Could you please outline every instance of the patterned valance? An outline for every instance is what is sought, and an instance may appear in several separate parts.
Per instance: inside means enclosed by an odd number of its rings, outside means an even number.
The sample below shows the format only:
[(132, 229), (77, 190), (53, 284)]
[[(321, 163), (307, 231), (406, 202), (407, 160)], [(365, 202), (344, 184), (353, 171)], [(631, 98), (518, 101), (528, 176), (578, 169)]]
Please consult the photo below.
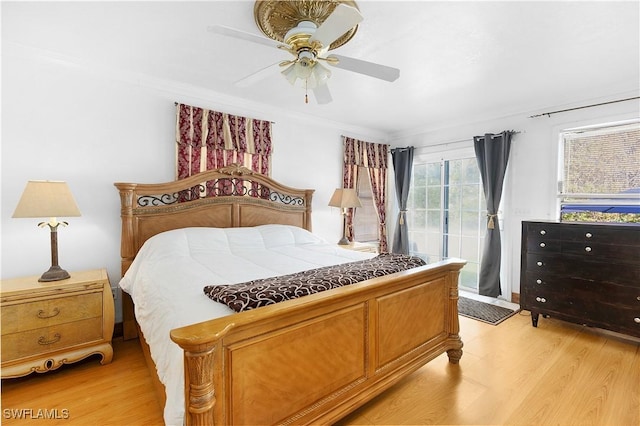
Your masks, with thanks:
[(388, 169), (388, 155), (389, 145), (367, 142), (349, 137), (343, 136), (344, 146), (344, 160), (345, 164), (361, 167), (384, 169)]
[(176, 108), (176, 150), (177, 154), (176, 173), (177, 178), (184, 178), (202, 171), (216, 169), (233, 164), (241, 164), (252, 170), (266, 175), (270, 174), (271, 153), (272, 149), (271, 130), (271, 122), (267, 121), (244, 117), (177, 103)]
[(176, 140), (178, 144), (187, 144), (194, 148), (200, 148), (205, 144), (208, 148), (229, 150), (233, 150), (243, 154), (268, 154), (271, 150), (271, 122), (252, 118), (238, 116), (183, 104), (177, 104)]

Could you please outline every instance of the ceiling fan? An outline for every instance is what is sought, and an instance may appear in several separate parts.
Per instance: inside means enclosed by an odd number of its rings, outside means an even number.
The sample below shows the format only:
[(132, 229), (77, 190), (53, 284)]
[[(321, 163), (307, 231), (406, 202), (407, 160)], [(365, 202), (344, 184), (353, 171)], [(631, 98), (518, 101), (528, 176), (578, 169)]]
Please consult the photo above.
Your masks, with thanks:
[(218, 25), (207, 28), (211, 32), (280, 49), (292, 54), (293, 58), (270, 65), (236, 82), (237, 86), (246, 87), (272, 74), (276, 67), (282, 68), (281, 74), (293, 85), (300, 82), (305, 91), (305, 102), (308, 102), (307, 90), (312, 90), (318, 104), (330, 103), (332, 99), (327, 83), (332, 73), (324, 64), (391, 82), (399, 77), (399, 69), (335, 54), (327, 55), (328, 51), (341, 46), (350, 40), (357, 30), (358, 25), (363, 19), (354, 1), (336, 0), (257, 0), (254, 7), (254, 15), (257, 26), (269, 39), (227, 27)]

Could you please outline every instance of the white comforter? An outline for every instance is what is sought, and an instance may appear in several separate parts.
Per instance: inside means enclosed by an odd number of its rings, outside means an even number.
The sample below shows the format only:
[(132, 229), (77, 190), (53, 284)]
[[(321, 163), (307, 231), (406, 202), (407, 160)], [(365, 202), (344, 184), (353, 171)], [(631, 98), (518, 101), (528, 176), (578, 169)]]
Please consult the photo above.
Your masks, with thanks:
[(165, 386), (167, 402), (163, 413), (166, 425), (182, 425), (184, 416), (183, 371), (182, 351), (169, 337), (170, 329), (219, 317), (234, 314), (232, 310), (225, 305), (212, 301), (204, 295), (203, 287), (212, 284), (230, 284), (302, 271), (319, 267), (339, 264), (374, 257), (375, 254), (345, 250), (318, 237), (301, 228), (282, 225), (266, 225), (250, 228), (187, 228), (165, 232), (149, 239), (140, 250), (130, 268), (120, 282), (120, 287), (133, 297), (136, 317), (151, 351), (151, 355), (156, 365), (159, 378)]

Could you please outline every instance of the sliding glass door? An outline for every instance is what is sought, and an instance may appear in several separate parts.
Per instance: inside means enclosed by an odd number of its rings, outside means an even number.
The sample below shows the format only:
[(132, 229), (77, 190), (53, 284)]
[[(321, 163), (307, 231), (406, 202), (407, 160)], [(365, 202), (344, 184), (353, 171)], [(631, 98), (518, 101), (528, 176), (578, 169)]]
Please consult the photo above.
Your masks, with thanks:
[(410, 246), (410, 252), (432, 262), (452, 257), (462, 258), (468, 262), (460, 274), (460, 288), (477, 292), (480, 260), (485, 233), (486, 211), (481, 180), (475, 157), (453, 159), (427, 160), (414, 159), (412, 181), (408, 203), (408, 211)]

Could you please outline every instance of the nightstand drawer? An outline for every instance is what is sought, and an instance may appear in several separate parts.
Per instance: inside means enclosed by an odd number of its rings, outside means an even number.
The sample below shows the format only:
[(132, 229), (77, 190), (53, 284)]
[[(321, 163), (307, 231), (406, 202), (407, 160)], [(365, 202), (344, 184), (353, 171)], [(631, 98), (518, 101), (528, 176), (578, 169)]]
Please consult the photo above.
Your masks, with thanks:
[(102, 317), (97, 317), (85, 320), (25, 331), (18, 333), (6, 334), (2, 336), (2, 347), (1, 351), (3, 363), (25, 357), (46, 353), (80, 344), (101, 340), (103, 335), (102, 324)]
[(103, 305), (102, 293), (95, 293), (82, 294), (37, 301), (13, 305), (3, 306), (1, 315), (2, 327), (2, 335), (31, 330), (72, 322), (87, 318), (101, 317)]

